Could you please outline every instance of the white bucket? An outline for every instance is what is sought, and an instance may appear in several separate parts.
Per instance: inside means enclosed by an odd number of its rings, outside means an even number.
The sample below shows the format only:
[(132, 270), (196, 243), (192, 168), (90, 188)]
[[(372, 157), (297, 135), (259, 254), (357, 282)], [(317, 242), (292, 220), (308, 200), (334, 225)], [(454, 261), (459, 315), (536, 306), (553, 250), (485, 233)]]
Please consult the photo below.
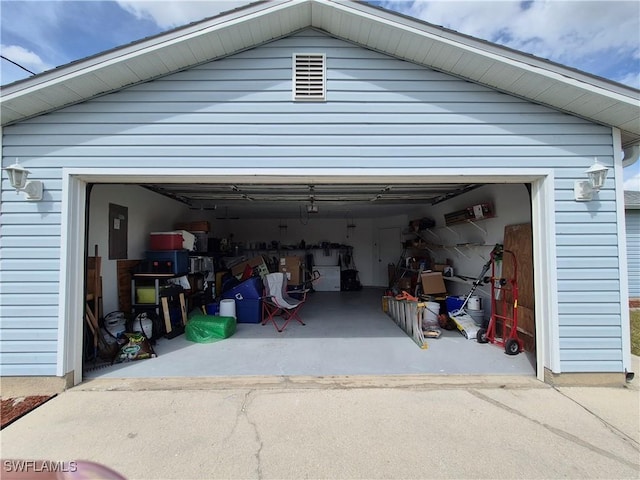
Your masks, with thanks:
[(481, 301), (480, 297), (476, 296), (470, 296), (466, 306), (467, 310), (481, 310), (482, 308)]
[(223, 317), (232, 317), (236, 318), (236, 307), (234, 299), (224, 299), (220, 301), (219, 315)]
[(423, 326), (435, 326), (439, 325), (438, 319), (440, 308), (440, 304), (437, 302), (426, 302), (426, 307), (424, 312), (423, 321)]

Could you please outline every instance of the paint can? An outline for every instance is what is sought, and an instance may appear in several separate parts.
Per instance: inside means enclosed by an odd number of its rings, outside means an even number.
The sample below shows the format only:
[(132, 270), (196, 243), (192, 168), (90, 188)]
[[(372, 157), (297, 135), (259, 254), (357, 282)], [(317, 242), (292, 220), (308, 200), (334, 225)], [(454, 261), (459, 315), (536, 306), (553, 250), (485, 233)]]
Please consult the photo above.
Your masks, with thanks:
[(207, 304), (205, 308), (207, 315), (211, 315), (214, 316), (219, 314), (220, 306), (221, 305), (217, 302), (212, 302), (214, 303)]
[(467, 310), (482, 310), (481, 300), (480, 297), (476, 296), (470, 296), (468, 302), (466, 306)]

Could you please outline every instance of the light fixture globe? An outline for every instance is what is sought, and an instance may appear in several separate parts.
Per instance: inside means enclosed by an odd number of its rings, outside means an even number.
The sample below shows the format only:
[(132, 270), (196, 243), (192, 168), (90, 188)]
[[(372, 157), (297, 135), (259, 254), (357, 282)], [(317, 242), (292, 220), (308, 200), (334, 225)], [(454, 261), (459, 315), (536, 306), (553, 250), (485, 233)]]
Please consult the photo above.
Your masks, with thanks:
[(585, 171), (589, 179), (591, 186), (594, 191), (599, 191), (603, 186), (607, 176), (608, 168), (598, 162), (597, 158), (595, 158), (594, 163), (590, 168)]
[(23, 192), (25, 193), (26, 200), (31, 201), (38, 201), (42, 200), (43, 192), (43, 185), (41, 181), (27, 181), (30, 171), (21, 166), (16, 159), (16, 162), (8, 167), (2, 169), (7, 171), (11, 187), (15, 189), (16, 193)]
[(7, 172), (9, 178), (10, 184), (17, 192), (23, 189), (26, 185), (28, 176), (31, 172), (23, 167), (17, 162), (3, 169)]

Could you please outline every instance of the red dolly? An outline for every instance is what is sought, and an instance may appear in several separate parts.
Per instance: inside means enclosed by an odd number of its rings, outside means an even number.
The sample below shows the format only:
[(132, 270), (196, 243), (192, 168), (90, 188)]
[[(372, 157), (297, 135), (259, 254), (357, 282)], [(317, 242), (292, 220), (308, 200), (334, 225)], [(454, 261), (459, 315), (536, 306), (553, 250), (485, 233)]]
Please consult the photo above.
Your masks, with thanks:
[[(491, 251), (491, 318), (487, 329), (481, 328), (477, 333), (477, 343), (493, 343), (499, 346), (503, 346), (507, 355), (515, 355), (523, 351), (523, 342), (518, 336), (517, 327), (518, 297), (517, 274), (517, 261), (513, 252), (503, 249)], [(496, 276), (496, 261), (504, 260), (504, 254), (508, 254), (513, 262), (513, 278), (507, 279)], [(502, 325), (500, 335), (496, 332), (499, 319)], [(498, 305), (502, 306), (498, 314)], [(512, 305), (507, 303), (512, 300)], [(512, 316), (508, 315), (512, 310)]]

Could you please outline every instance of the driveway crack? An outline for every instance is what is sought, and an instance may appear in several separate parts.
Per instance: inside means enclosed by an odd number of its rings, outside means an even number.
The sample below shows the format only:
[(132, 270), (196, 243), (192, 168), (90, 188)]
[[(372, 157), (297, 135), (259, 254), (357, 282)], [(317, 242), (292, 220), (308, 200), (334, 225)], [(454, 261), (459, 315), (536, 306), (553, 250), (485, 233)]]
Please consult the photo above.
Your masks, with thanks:
[[(583, 440), (579, 437), (563, 430), (537, 420), (526, 415), (518, 410), (513, 408), (475, 390), (470, 389), (469, 392), (478, 398), (489, 403), (514, 415), (518, 416), (536, 424), (550, 432), (564, 439), (581, 446), (595, 453), (626, 465), (634, 469), (638, 469), (638, 464), (627, 460), (626, 459)], [(634, 449), (638, 450), (637, 446), (634, 445)]]
[(577, 401), (556, 388), (554, 390), (577, 405), (590, 414), (596, 418), (607, 428), (614, 434), (620, 438), (624, 441), (629, 442), (633, 448), (640, 451), (640, 444), (634, 439), (622, 431), (599, 416), (594, 412), (589, 409)]
[(239, 416), (243, 414), (247, 422), (253, 428), (254, 434), (258, 447), (254, 455), (256, 459), (256, 476), (259, 480), (263, 478), (261, 459), (261, 455), (264, 445), (263, 441), (260, 435), (256, 422), (249, 417), (248, 412), (248, 408), (252, 399), (251, 395), (255, 390), (249, 390), (245, 395), (240, 409)]

